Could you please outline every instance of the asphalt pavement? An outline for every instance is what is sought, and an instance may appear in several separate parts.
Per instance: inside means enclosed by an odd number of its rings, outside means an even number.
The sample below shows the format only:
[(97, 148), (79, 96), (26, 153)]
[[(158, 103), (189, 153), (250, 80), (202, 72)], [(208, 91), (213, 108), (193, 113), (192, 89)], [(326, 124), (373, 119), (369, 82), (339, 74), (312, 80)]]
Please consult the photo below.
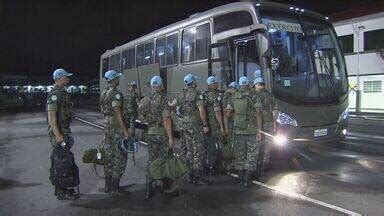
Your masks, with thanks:
[[(144, 180), (147, 157), (146, 146), (140, 146), (139, 152), (135, 155), (136, 165), (130, 157), (122, 182), (125, 188), (130, 191), (130, 195), (114, 197), (103, 193), (104, 180), (96, 175), (91, 166), (82, 163), (81, 158), (85, 149), (98, 146), (104, 136), (102, 130), (76, 120), (71, 127), (76, 144), (72, 149), (79, 167), (81, 182), (80, 186), (81, 198), (74, 201), (58, 201), (53, 194), (53, 188), (48, 179), (49, 158), (51, 147), (48, 141), (45, 113), (35, 112), (33, 113), (18, 113), (0, 116), (0, 215), (153, 215), (317, 215), (337, 215), (352, 214), (381, 215), (384, 210), (384, 153), (372, 150), (382, 148), (384, 135), (384, 122), (380, 120), (370, 120), (352, 117), (346, 143), (346, 149), (340, 150), (333, 148), (332, 144), (325, 146), (310, 146), (306, 148), (286, 148), (276, 151), (272, 159), (272, 163), (266, 174), (249, 189), (245, 189), (239, 186), (236, 178), (229, 175), (215, 176), (213, 185), (195, 186), (185, 183), (182, 187), (181, 196), (174, 198), (165, 198), (158, 193), (149, 201), (144, 201)], [(97, 125), (103, 125), (98, 113), (80, 110), (78, 116)], [(98, 173), (102, 174), (102, 167), (97, 167)]]

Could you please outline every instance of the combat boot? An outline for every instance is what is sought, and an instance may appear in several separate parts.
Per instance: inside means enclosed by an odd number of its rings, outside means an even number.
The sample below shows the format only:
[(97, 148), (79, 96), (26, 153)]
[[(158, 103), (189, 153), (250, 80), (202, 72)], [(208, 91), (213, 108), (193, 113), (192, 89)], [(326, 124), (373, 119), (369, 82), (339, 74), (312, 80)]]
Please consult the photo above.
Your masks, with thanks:
[(146, 192), (145, 199), (148, 200), (153, 196), (152, 185), (153, 181), (149, 180), (146, 180)]
[(108, 174), (105, 178), (105, 186), (104, 191), (105, 193), (109, 193), (111, 192), (112, 184), (112, 177), (109, 175)]
[(120, 178), (112, 178), (112, 182), (111, 186), (112, 184), (111, 190), (113, 195), (126, 195), (130, 194), (129, 191), (125, 191), (121, 189), (119, 185), (120, 181)]
[(204, 178), (203, 173), (203, 171), (199, 171), (197, 175), (196, 174), (193, 180), (193, 183), (196, 185), (203, 185), (212, 184), (212, 181), (208, 180), (209, 179)]
[(249, 187), (251, 183), (252, 179), (252, 171), (248, 170), (247, 169), (244, 179), (243, 186), (245, 187)]

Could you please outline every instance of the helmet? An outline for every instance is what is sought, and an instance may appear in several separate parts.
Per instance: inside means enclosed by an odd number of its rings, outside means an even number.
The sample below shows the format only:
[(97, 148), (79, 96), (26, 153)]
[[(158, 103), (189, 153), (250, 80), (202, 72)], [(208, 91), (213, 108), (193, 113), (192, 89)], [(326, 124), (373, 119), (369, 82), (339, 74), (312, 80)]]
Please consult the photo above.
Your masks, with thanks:
[(211, 76), (207, 78), (207, 84), (209, 85), (220, 82), (213, 76)]
[(138, 152), (138, 145), (134, 138), (131, 137), (126, 139), (124, 138), (120, 141), (118, 147), (121, 152), (126, 154), (127, 153)]
[(256, 69), (254, 72), (254, 76), (255, 78), (263, 76), (262, 75), (262, 73), (260, 69)]
[(184, 83), (188, 85), (189, 84), (193, 83), (193, 82), (197, 81), (197, 76), (196, 76), (192, 74), (187, 74), (184, 78)]
[(118, 78), (123, 75), (121, 74), (123, 73), (119, 73), (113, 70), (110, 70), (106, 72), (104, 76), (108, 82), (109, 81), (110, 81), (116, 78)]
[(55, 80), (65, 76), (68, 77), (73, 75), (73, 73), (69, 73), (65, 71), (66, 70), (59, 68), (61, 69), (56, 69), (53, 73), (53, 79)]
[(254, 84), (256, 84), (265, 83), (264, 79), (262, 77), (259, 77), (255, 78), (255, 79), (253, 83)]
[(235, 82), (231, 82), (228, 86), (228, 88), (233, 88), (238, 89), (238, 84)]
[(247, 77), (243, 76), (239, 78), (239, 85), (242, 86), (250, 84), (249, 83), (249, 79)]
[(159, 76), (153, 76), (150, 81), (150, 85), (152, 86), (156, 86), (157, 87), (162, 85), (162, 78)]

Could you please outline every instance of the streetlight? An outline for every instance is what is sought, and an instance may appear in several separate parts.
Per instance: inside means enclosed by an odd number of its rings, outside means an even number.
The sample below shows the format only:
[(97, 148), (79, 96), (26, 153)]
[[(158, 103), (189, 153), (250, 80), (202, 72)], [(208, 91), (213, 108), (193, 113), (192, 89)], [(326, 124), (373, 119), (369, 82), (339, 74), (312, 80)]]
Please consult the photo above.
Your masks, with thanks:
[(358, 26), (356, 27), (353, 23), (352, 25), (357, 36), (357, 44), (358, 48), (357, 53), (357, 61), (358, 67), (357, 65), (356, 83), (356, 102), (355, 111), (358, 112), (356, 113), (361, 112), (361, 97), (360, 82), (360, 78), (359, 74), (360, 70), (360, 34), (365, 28), (365, 26)]

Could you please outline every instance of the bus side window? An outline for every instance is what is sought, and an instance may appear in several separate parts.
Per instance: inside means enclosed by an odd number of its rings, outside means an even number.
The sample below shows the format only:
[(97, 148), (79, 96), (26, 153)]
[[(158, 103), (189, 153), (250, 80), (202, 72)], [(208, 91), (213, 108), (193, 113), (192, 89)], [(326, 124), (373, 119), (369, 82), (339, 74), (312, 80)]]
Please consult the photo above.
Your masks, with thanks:
[(144, 45), (142, 44), (143, 45), (138, 45), (137, 48), (136, 53), (137, 51), (136, 58), (136, 65), (138, 66), (142, 66), (144, 63)]
[(167, 66), (172, 65), (176, 65), (178, 62), (178, 33), (177, 33), (167, 36), (166, 43), (166, 64)]
[(165, 50), (166, 38), (164, 37), (160, 38), (159, 37), (156, 41), (156, 48), (155, 63), (159, 63), (160, 67), (162, 67), (166, 65), (165, 60), (166, 59), (165, 54)]
[(211, 43), (211, 36), (210, 29), (210, 25), (211, 24), (207, 23), (196, 27), (196, 59), (194, 60), (198, 60), (207, 59), (208, 57), (208, 50)]
[(127, 68), (130, 69), (134, 67), (135, 67), (135, 49), (133, 48), (131, 49), (129, 49), (128, 53), (128, 57)]
[(145, 43), (144, 59), (144, 63), (145, 65), (152, 64), (153, 64), (154, 45), (153, 42), (151, 42), (146, 44)]
[(128, 50), (124, 50), (122, 53), (121, 64), (122, 70), (127, 69), (128, 69), (128, 57), (129, 55)]
[(192, 62), (194, 61), (195, 48), (195, 44), (196, 28), (194, 27), (192, 28), (191, 28), (183, 30), (182, 41), (182, 61), (183, 63)]
[(109, 57), (105, 58), (102, 60), (102, 70), (103, 74), (109, 70)]
[(121, 70), (120, 65), (120, 53), (113, 55), (110, 57), (110, 66), (109, 64), (110, 68), (108, 68), (116, 71), (120, 71), (119, 72), (121, 71), (120, 68)]

